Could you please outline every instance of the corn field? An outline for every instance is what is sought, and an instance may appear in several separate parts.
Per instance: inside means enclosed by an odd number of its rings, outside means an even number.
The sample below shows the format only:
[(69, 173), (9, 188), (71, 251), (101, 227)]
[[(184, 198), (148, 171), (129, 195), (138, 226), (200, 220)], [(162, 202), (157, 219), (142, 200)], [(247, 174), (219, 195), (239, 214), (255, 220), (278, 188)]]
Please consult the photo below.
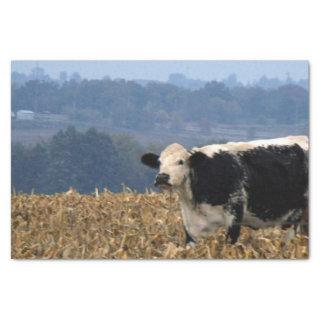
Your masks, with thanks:
[(71, 188), (67, 193), (51, 195), (31, 195), (21, 194), (12, 196), (12, 240), (11, 253), (13, 259), (249, 259), (253, 258), (260, 259), (295, 259), (308, 258), (308, 239), (306, 235), (298, 234), (284, 247), (283, 242), (286, 232), (278, 228), (271, 228), (255, 231), (243, 226), (239, 240), (235, 245), (227, 244), (225, 240), (226, 235), (224, 229), (220, 229), (212, 236), (199, 242), (193, 247), (185, 244), (185, 234), (180, 213), (177, 195), (165, 193), (151, 193), (139, 194), (127, 190), (121, 193), (113, 193), (107, 190), (100, 193), (96, 190), (94, 195), (81, 195)]

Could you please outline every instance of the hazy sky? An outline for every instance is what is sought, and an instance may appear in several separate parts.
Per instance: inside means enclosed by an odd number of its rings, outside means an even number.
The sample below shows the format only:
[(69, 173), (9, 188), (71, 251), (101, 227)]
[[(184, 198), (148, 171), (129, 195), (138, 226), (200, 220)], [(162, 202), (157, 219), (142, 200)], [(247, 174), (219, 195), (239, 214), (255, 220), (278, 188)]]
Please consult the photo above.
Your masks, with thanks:
[(268, 78), (277, 77), (284, 80), (287, 76), (287, 72), (294, 79), (308, 78), (308, 61), (302, 61), (227, 61), (156, 61), (158, 60), (142, 61), (52, 61), (41, 61), (12, 61), (12, 71), (27, 73), (38, 64), (39, 67), (44, 68), (47, 74), (54, 78), (58, 78), (60, 71), (66, 71), (70, 74), (78, 71), (83, 78), (92, 79), (98, 79), (107, 75), (112, 78), (137, 79), (146, 79), (166, 81), (170, 73), (183, 73), (189, 78), (205, 80), (220, 80), (227, 77), (231, 73), (236, 73), (239, 80), (245, 83), (259, 78), (265, 74)]

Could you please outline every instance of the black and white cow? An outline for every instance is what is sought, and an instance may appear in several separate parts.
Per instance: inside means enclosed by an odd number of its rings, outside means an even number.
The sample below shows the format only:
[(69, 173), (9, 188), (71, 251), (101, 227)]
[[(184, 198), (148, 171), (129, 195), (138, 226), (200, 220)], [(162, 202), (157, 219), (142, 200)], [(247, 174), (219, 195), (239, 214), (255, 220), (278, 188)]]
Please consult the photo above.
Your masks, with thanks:
[(242, 224), (256, 229), (274, 226), (296, 226), (300, 223), (303, 212), (307, 209), (308, 179), (308, 138), (304, 136), (290, 136), (284, 138), (243, 142), (231, 142), (224, 144), (215, 144), (187, 151), (184, 147), (176, 143), (170, 145), (161, 152), (160, 156), (152, 153), (143, 154), (141, 160), (144, 164), (152, 168), (159, 169), (155, 182), (156, 186), (175, 190), (179, 195), (183, 221), (186, 231), (187, 242), (196, 241), (211, 234), (220, 226), (227, 227), (227, 236), (231, 243), (235, 243), (239, 236)]

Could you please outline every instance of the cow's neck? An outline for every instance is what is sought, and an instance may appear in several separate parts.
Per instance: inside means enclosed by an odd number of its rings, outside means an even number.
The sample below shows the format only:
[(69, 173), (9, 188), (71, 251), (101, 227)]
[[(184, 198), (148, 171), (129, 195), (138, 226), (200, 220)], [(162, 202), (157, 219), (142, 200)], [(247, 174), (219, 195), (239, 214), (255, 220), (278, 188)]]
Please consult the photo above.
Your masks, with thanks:
[(193, 199), (192, 194), (192, 192), (190, 186), (190, 181), (191, 180), (187, 179), (186, 180), (183, 184), (177, 191), (179, 196), (181, 211), (183, 222), (186, 229), (189, 234), (192, 234), (192, 226), (194, 223), (194, 217), (196, 213), (196, 209), (192, 200)]
[(180, 203), (182, 203), (182, 202), (191, 207), (193, 207), (193, 200), (192, 192), (190, 184), (190, 179), (188, 178), (186, 178), (185, 182), (177, 189), (179, 197)]

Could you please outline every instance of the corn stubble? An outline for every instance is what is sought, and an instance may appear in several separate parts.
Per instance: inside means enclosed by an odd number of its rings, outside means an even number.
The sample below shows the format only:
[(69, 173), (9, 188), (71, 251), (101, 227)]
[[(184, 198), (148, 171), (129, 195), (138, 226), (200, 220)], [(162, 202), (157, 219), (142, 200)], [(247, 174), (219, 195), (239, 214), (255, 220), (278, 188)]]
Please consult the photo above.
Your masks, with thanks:
[(128, 191), (121, 193), (113, 193), (107, 190), (99, 194), (97, 189), (95, 195), (82, 195), (71, 189), (64, 194), (46, 195), (12, 195), (12, 258), (19, 259), (170, 259), (247, 259), (255, 258), (262, 259), (299, 259), (308, 257), (308, 236), (298, 234), (285, 248), (282, 243), (286, 233), (278, 228), (272, 228), (255, 231), (243, 226), (239, 242), (235, 245), (225, 244), (225, 229), (219, 229), (215, 235), (200, 241), (193, 247), (185, 246), (185, 236), (177, 196), (164, 193), (151, 193), (139, 194)]

